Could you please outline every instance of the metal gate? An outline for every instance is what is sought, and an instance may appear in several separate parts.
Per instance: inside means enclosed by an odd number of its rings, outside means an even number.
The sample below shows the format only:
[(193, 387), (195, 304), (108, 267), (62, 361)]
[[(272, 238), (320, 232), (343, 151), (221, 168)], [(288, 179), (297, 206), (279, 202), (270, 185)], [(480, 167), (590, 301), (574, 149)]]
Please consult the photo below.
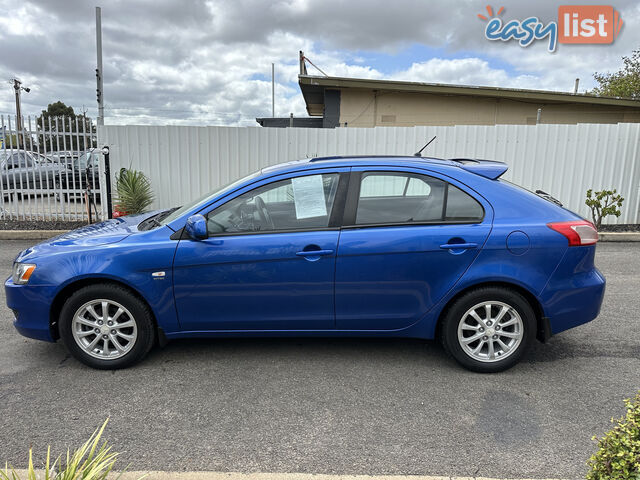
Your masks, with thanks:
[(95, 222), (103, 216), (101, 202), (105, 199), (104, 162), (100, 151), (97, 147), (96, 128), (91, 119), (82, 115), (72, 117), (24, 118), (16, 125), (16, 117), (0, 116), (0, 220)]

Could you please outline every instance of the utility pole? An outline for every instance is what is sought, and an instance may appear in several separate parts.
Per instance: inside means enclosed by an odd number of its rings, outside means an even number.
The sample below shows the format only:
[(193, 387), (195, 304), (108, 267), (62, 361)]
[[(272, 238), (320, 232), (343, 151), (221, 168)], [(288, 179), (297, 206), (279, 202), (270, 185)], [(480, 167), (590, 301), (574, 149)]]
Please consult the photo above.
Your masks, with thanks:
[(16, 112), (16, 129), (19, 135), (21, 128), (21, 118), (22, 120), (21, 111), (21, 103), (20, 92), (21, 82), (16, 78), (13, 79), (14, 85), (15, 94)]
[(22, 81), (15, 76), (12, 80), (15, 93), (16, 113), (16, 129), (18, 133), (22, 130), (22, 124), (21, 101), (21, 91), (23, 90), (28, 93), (30, 89), (22, 86)]
[(96, 37), (97, 59), (96, 77), (97, 83), (97, 92), (98, 112), (97, 125), (104, 125), (104, 108), (103, 85), (102, 47), (101, 17), (101, 8), (96, 6)]
[(275, 118), (275, 70), (274, 63), (272, 63), (272, 114), (272, 118)]

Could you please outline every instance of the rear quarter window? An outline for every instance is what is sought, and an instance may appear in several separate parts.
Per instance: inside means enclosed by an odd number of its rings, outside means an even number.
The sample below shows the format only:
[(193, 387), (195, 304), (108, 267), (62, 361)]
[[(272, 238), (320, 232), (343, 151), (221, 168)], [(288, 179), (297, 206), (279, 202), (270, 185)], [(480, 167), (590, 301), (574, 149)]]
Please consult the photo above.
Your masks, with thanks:
[(448, 193), (446, 207), (446, 212), (445, 221), (481, 221), (484, 215), (483, 207), (472, 197), (465, 192), (453, 185), (449, 184), (448, 187)]

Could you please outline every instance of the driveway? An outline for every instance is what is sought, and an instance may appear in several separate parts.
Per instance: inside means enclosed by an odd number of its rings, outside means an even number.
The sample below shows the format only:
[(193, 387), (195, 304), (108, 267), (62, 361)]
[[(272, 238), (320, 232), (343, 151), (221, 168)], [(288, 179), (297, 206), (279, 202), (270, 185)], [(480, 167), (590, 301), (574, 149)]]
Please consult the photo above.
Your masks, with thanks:
[[(553, 337), (546, 345), (536, 343), (525, 362), (502, 374), (482, 375), (461, 370), (434, 342), (372, 339), (233, 339), (172, 342), (165, 349), (156, 349), (141, 365), (125, 371), (94, 371), (67, 356), (63, 346), (20, 338), (11, 325), (12, 314), (4, 305), (4, 290), (0, 296), (0, 459), (24, 467), (30, 444), (40, 459), (51, 442), (55, 452), (81, 444), (106, 417), (111, 418), (105, 437), (122, 453), (121, 466), (131, 463), (131, 469), (291, 472), (357, 474), (426, 474), (522, 478), (543, 477), (583, 478), (587, 458), (595, 449), (590, 437), (609, 429), (609, 418), (623, 413), (622, 399), (633, 395), (640, 387), (640, 244), (599, 244), (596, 262), (609, 281), (601, 316), (589, 324)], [(29, 242), (2, 241), (0, 248), (0, 278), (9, 276), (12, 260)]]

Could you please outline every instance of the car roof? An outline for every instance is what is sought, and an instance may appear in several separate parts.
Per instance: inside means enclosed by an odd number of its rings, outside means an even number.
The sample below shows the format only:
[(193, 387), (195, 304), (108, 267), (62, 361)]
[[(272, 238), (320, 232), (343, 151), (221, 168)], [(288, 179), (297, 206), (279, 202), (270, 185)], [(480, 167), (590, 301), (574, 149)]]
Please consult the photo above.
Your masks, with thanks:
[(0, 149), (0, 156), (4, 158), (5, 158), (13, 154), (27, 154), (29, 155), (34, 153), (23, 149), (13, 148), (2, 148), (4, 149)]
[(312, 169), (326, 167), (336, 167), (355, 166), (359, 164), (398, 166), (414, 166), (423, 167), (427, 165), (432, 165), (456, 167), (460, 166), (460, 162), (449, 160), (430, 157), (379, 155), (356, 155), (352, 156), (332, 156), (316, 157), (288, 162), (283, 163), (263, 168), (261, 172), (265, 174), (283, 173), (288, 171)]

